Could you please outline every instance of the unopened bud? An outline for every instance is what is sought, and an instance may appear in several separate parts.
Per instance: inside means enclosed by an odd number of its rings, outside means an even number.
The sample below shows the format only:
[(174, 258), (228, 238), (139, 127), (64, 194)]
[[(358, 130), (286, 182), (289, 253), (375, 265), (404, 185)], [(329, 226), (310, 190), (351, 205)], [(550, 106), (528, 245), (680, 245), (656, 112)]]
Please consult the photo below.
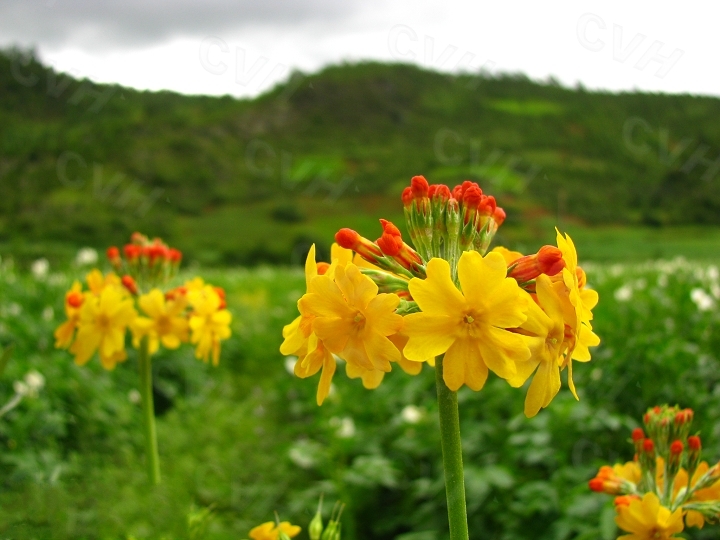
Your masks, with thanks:
[(496, 207), (496, 208), (492, 215), (493, 219), (498, 227), (503, 224), (506, 218), (506, 214), (502, 207)]
[(319, 508), (318, 510), (313, 518), (310, 523), (308, 529), (310, 540), (320, 540), (323, 530), (323, 526), (321, 514)]
[(640, 428), (635, 428), (632, 432), (631, 436), (633, 441), (635, 442), (644, 439), (645, 437), (644, 431)]
[(80, 292), (74, 291), (67, 294), (66, 299), (67, 304), (71, 307), (75, 308), (79, 308), (82, 304), (84, 300), (83, 296)]
[(403, 191), (401, 197), (403, 204), (406, 208), (411, 206), (413, 201), (413, 195), (412, 188), (410, 187), (406, 187)]
[(428, 197), (429, 185), (427, 181), (424, 176), (414, 176), (411, 180), (411, 187), (412, 193), (415, 198), (423, 198)]
[(647, 438), (643, 440), (643, 450), (645, 453), (650, 454), (654, 453), (654, 444), (652, 440), (648, 438)]
[(129, 275), (124, 275), (121, 279), (122, 285), (133, 295), (137, 295), (138, 291), (137, 286), (134, 279)]
[(640, 497), (636, 495), (623, 495), (614, 498), (614, 504), (616, 508), (621, 507), (629, 507), (631, 503), (635, 500), (640, 500)]
[(557, 248), (553, 246), (542, 246), (537, 254), (529, 255), (519, 258), (510, 265), (509, 269), (508, 276), (513, 278), (519, 283), (526, 283), (535, 279), (542, 274), (553, 276), (560, 272), (565, 266), (561, 251)]
[(689, 436), (687, 441), (688, 445), (688, 448), (692, 451), (700, 451), (702, 447), (700, 437), (698, 436), (692, 435), (694, 436)]

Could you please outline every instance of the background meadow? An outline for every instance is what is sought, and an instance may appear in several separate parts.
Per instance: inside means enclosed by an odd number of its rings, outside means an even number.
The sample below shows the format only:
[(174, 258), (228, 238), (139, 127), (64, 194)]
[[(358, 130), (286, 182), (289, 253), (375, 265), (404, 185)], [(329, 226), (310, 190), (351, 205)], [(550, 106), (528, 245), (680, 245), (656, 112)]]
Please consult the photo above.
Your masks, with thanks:
[[(268, 519), (276, 508), (284, 518), (306, 525), (320, 496), (345, 502), (344, 539), (443, 539), (445, 516), (433, 375), (427, 367), (415, 378), (395, 369), (375, 392), (364, 390), (359, 381), (336, 375), (333, 394), (320, 409), (314, 402), (316, 380), (298, 380), (289, 373), (293, 360), (277, 353), (282, 325), (292, 318), (305, 281), (300, 269), (266, 267), (207, 271), (206, 278), (226, 288), (234, 317), (232, 338), (226, 342), (218, 369), (195, 361), (191, 351), (159, 355), (153, 366), (163, 483), (156, 491), (148, 488), (145, 474), (135, 358), (107, 373), (95, 362), (78, 369), (65, 351), (53, 350), (51, 333), (61, 319), (63, 292), (88, 269), (77, 264), (60, 269), (35, 264), (34, 273), (5, 257), (0, 272), (0, 339), (16, 348), (1, 381), (0, 402), (12, 398), (12, 383), (33, 368), (44, 375), (47, 383), (36, 399), (28, 398), (0, 420), (2, 488), (0, 496), (0, 527), (7, 538), (242, 538), (252, 526)], [(615, 539), (612, 500), (588, 490), (586, 482), (602, 463), (633, 458), (628, 435), (649, 403), (678, 403), (696, 410), (695, 426), (702, 431), (707, 459), (720, 458), (720, 368), (718, 358), (720, 276), (717, 265), (676, 260), (638, 264), (588, 264), (589, 282), (601, 293), (594, 326), (603, 339), (590, 364), (578, 365), (575, 373), (582, 400), (577, 404), (565, 388), (548, 409), (529, 421), (522, 414), (523, 395), (493, 377), (481, 393), (460, 391), (461, 416), (471, 530), (482, 531), (485, 538)], [(187, 522), (211, 509), (204, 533), (190, 535)], [(715, 538), (709, 528), (690, 538)]]
[[(633, 458), (629, 436), (647, 407), (664, 402), (694, 408), (708, 461), (720, 459), (720, 227), (719, 170), (707, 162), (720, 151), (719, 99), (688, 95), (594, 92), (516, 75), (444, 74), (405, 64), (343, 63), (313, 74), (299, 73), (253, 100), (149, 92), (75, 79), (45, 66), (31, 52), (14, 49), (0, 53), (0, 345), (15, 348), (0, 381), (0, 406), (14, 397), (14, 383), (33, 370), (43, 374), (45, 387), (0, 419), (0, 534), (3, 538), (104, 539), (239, 539), (278, 510), (282, 518), (307, 526), (319, 496), (344, 502), (344, 540), (442, 540), (447, 529), (433, 372), (427, 367), (414, 378), (397, 369), (372, 393), (339, 371), (330, 397), (320, 409), (314, 404), (317, 379), (299, 380), (291, 375), (294, 358), (280, 356), (281, 328), (293, 318), (305, 284), (300, 265), (312, 242), (326, 259), (335, 230), (348, 225), (371, 238), (379, 236), (378, 217), (390, 218), (403, 227), (399, 193), (413, 174), (425, 174), (431, 182), (478, 181), (509, 213), (495, 241), (528, 253), (553, 240), (555, 224), (573, 236), (590, 284), (601, 293), (593, 327), (602, 340), (589, 364), (575, 364), (580, 403), (564, 388), (548, 409), (529, 421), (522, 414), (523, 394), (492, 378), (481, 393), (459, 392), (470, 527), (478, 539), (611, 540), (617, 536), (611, 499), (588, 491), (587, 482), (601, 464)], [(189, 348), (156, 355), (153, 365), (163, 485), (150, 490), (145, 475), (136, 356), (109, 373), (96, 360), (79, 369), (67, 352), (54, 350), (52, 332), (63, 319), (63, 293), (92, 267), (92, 251), (123, 243), (134, 230), (161, 237), (185, 252), (181, 280), (194, 274), (225, 288), (234, 326), (217, 369), (196, 361)], [(716, 531), (687, 531), (689, 539), (716, 538)]]

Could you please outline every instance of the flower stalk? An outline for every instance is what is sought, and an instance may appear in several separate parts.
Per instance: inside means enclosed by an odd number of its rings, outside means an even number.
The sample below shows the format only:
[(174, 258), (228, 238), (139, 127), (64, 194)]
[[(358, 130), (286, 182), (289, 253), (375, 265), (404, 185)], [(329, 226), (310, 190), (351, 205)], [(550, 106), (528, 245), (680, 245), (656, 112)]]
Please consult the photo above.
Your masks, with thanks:
[(147, 336), (141, 339), (138, 357), (140, 381), (140, 388), (146, 445), (146, 458), (149, 482), (153, 485), (159, 485), (160, 481), (160, 474), (158, 450), (153, 398), (152, 387), (152, 370), (151, 357), (149, 353), (149, 341)]
[(436, 384), (438, 400), (441, 441), (450, 533), (450, 540), (468, 540), (468, 530), (461, 441), (459, 423), (459, 414), (457, 396), (457, 392), (449, 389), (443, 379), (443, 354), (436, 359)]

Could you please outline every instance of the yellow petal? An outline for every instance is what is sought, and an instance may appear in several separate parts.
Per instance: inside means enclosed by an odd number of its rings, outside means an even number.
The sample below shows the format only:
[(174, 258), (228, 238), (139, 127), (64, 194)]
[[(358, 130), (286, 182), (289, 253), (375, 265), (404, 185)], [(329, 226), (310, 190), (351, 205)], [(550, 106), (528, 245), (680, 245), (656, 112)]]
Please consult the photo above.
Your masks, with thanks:
[[(484, 305), (488, 295), (506, 279), (507, 267), (501, 254), (492, 252), (483, 258), (481, 254), (475, 251), (467, 251), (462, 253), (458, 265), (458, 275), (463, 294), (467, 303), (473, 307)], [(516, 280), (509, 280), (518, 288)], [(511, 324), (507, 326), (519, 326), (519, 324)]]
[(479, 391), (484, 386), (488, 373), (487, 367), (483, 362), (479, 353), (476, 340), (469, 338), (462, 338), (456, 340), (448, 350), (443, 361), (443, 378), (448, 388), (454, 391), (458, 390), (463, 384), (467, 384), (472, 390)]
[(445, 353), (454, 341), (458, 326), (457, 318), (443, 315), (430, 315), (422, 312), (410, 314), (404, 317), (404, 332), (408, 337), (408, 341), (403, 351), (407, 359), (421, 361)]
[(424, 313), (435, 315), (441, 315), (457, 317), (458, 313), (465, 309), (466, 303), (462, 294), (452, 282), (449, 263), (443, 259), (432, 258), (426, 266), (427, 278), (423, 280), (416, 278), (411, 279), (409, 283), (409, 289), (413, 298)]

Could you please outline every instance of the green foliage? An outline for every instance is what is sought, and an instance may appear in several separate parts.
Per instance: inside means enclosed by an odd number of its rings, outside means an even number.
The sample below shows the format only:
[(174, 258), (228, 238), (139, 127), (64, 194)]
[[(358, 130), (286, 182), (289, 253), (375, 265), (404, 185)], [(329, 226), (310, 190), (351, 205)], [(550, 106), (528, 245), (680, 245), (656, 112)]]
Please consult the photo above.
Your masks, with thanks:
[[(326, 524), (335, 500), (348, 504), (341, 518), (343, 540), (442, 540), (447, 526), (433, 370), (426, 367), (414, 378), (395, 368), (378, 389), (370, 392), (338, 370), (331, 395), (320, 409), (315, 404), (317, 378), (302, 381), (289, 374), (290, 361), (278, 353), (281, 328), (296, 315), (295, 303), (304, 290), (304, 276), (298, 271), (267, 268), (199, 272), (224, 288), (234, 317), (232, 338), (225, 343), (218, 369), (195, 361), (189, 348), (159, 354), (153, 363), (163, 485), (154, 490), (148, 487), (144, 466), (141, 410), (135, 399), (138, 379), (135, 353), (113, 372), (105, 372), (96, 360), (79, 369), (67, 352), (53, 350), (52, 331), (62, 320), (63, 293), (85, 270), (75, 267), (38, 280), (5, 260), (0, 270), (0, 344), (14, 343), (16, 352), (0, 384), (0, 403), (12, 397), (12, 383), (33, 368), (46, 376), (46, 385), (37, 399), (25, 399), (0, 422), (0, 535), (11, 538), (244, 538), (253, 526), (273, 519), (274, 511), (305, 529), (297, 539), (304, 540), (320, 495), (324, 493), (323, 519)], [(481, 392), (461, 391), (459, 396), (471, 538), (554, 540), (616, 538), (611, 498), (589, 492), (586, 483), (600, 465), (633, 458), (629, 435), (647, 406), (665, 402), (694, 408), (708, 461), (720, 459), (720, 342), (720, 279), (717, 266), (676, 261), (669, 263), (589, 266), (589, 282), (601, 293), (593, 326), (603, 340), (589, 364), (574, 364), (581, 401), (576, 403), (565, 386), (550, 407), (529, 421), (521, 414), (524, 393), (493, 377)], [(688, 532), (695, 540), (716, 538), (715, 529)]]
[(208, 265), (292, 263), (309, 242), (332, 238), (338, 220), (375, 239), (379, 233), (377, 222), (366, 217), (369, 211), (395, 217), (399, 191), (415, 173), (450, 184), (467, 179), (477, 180), (507, 208), (518, 238), (533, 237), (537, 221), (555, 215), (585, 224), (640, 224), (652, 227), (682, 224), (720, 224), (720, 173), (710, 164), (720, 152), (720, 99), (685, 95), (590, 92), (534, 82), (520, 76), (448, 75), (400, 64), (342, 64), (311, 75), (299, 74), (253, 101), (223, 97), (182, 96), (168, 92), (146, 92), (76, 80), (40, 64), (30, 53), (9, 49), (0, 55), (0, 240), (17, 253), (33, 253), (38, 242), (74, 249), (86, 244), (100, 249), (124, 241), (133, 230), (152, 231), (185, 251), (189, 259)]

